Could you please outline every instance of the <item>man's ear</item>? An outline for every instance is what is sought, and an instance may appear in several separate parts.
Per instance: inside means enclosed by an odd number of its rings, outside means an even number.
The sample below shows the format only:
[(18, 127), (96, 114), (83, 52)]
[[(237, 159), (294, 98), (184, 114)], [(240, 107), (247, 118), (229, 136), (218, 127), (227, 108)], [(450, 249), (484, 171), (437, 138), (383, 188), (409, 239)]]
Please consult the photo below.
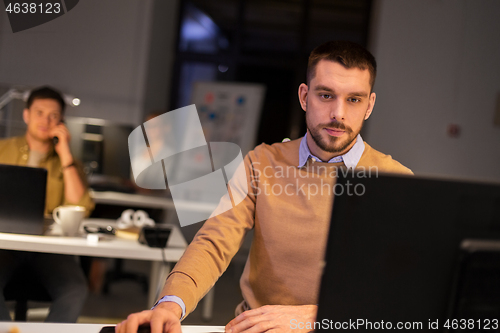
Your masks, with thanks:
[(298, 93), (299, 101), (303, 110), (306, 111), (307, 107), (308, 88), (309, 87), (305, 84), (303, 83), (299, 86)]
[(370, 116), (373, 110), (375, 103), (376, 98), (376, 94), (373, 92), (370, 94), (368, 106), (367, 110), (365, 114), (364, 120), (367, 120)]
[(23, 112), (23, 119), (26, 124), (28, 124), (30, 119), (30, 110), (26, 108), (25, 108)]

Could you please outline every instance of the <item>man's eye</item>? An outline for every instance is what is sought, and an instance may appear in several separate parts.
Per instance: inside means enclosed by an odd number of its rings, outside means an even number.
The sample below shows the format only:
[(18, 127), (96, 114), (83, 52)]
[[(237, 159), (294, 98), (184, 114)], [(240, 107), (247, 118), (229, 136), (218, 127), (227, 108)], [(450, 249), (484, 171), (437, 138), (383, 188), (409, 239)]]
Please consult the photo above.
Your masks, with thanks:
[(353, 103), (357, 103), (360, 102), (360, 99), (356, 98), (348, 98), (348, 101)]
[(332, 95), (328, 94), (320, 94), (320, 97), (324, 99), (331, 99), (332, 97)]

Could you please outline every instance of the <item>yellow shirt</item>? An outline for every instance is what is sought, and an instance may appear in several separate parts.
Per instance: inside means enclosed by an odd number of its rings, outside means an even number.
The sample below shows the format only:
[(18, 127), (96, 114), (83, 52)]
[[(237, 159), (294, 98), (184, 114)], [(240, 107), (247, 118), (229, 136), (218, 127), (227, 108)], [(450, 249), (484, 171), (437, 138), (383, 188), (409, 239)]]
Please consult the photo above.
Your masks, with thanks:
[[(94, 208), (94, 203), (89, 194), (88, 189), (85, 192), (80, 201), (76, 203), (72, 202), (68, 202), (65, 198), (64, 189), (64, 181), (61, 163), (58, 154), (52, 149), (48, 152), (47, 156), (40, 161), (39, 167), (44, 168), (48, 171), (46, 197), (45, 214), (48, 215), (58, 206), (63, 205), (79, 205), (85, 207), (87, 217), (91, 213)], [(21, 136), (0, 140), (0, 163), (21, 166), (26, 166), (29, 158), (29, 147), (25, 136)], [(85, 177), (81, 167), (78, 163), (77, 166), (81, 179), (85, 182)]]

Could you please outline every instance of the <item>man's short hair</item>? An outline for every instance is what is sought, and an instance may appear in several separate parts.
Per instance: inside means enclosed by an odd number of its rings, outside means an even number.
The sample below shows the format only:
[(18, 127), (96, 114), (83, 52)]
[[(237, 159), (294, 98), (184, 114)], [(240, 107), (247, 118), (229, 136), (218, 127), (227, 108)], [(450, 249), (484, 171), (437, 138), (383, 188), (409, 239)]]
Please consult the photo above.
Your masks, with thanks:
[(26, 107), (28, 110), (36, 99), (51, 99), (56, 101), (60, 104), (61, 110), (61, 116), (63, 116), (66, 105), (61, 93), (54, 89), (48, 86), (44, 86), (42, 87), (36, 88), (31, 91), (26, 103)]
[(370, 76), (370, 81), (371, 89), (373, 89), (376, 75), (376, 62), (374, 57), (368, 50), (356, 43), (348, 41), (329, 41), (315, 48), (311, 53), (309, 57), (307, 72), (307, 84), (309, 85), (310, 82), (315, 75), (316, 66), (320, 60), (327, 60), (339, 63), (348, 69), (353, 68), (358, 68), (363, 70), (368, 69)]

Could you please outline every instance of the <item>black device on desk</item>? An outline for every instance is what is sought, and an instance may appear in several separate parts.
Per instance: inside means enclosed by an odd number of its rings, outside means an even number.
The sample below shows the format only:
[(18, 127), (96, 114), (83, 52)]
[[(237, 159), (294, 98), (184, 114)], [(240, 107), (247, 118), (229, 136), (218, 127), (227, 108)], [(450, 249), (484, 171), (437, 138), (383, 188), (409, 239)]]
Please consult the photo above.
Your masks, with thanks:
[(47, 175), (47, 169), (8, 165), (0, 164), (0, 232), (42, 235), (43, 230)]
[[(476, 327), (489, 325), (490, 333), (495, 327), (494, 318), (459, 318), (457, 311), (457, 295), (461, 258), (460, 245), (463, 239), (500, 239), (500, 185), (480, 183), (437, 180), (414, 177), (380, 175), (369, 178), (339, 177), (336, 193), (340, 193), (340, 188), (344, 188), (344, 194), (335, 196), (320, 294), (316, 328), (320, 330), (329, 329), (372, 331), (387, 329), (402, 330), (410, 332), (437, 332), (450, 331), (462, 325), (461, 319), (474, 321), (466, 323)], [(353, 195), (346, 195), (349, 186)], [(496, 329), (500, 325), (497, 320)]]
[(172, 225), (164, 225), (158, 224), (154, 226), (145, 226), (141, 229), (139, 237), (139, 242), (148, 245), (149, 247), (162, 248), (166, 248), (167, 243), (172, 229)]

